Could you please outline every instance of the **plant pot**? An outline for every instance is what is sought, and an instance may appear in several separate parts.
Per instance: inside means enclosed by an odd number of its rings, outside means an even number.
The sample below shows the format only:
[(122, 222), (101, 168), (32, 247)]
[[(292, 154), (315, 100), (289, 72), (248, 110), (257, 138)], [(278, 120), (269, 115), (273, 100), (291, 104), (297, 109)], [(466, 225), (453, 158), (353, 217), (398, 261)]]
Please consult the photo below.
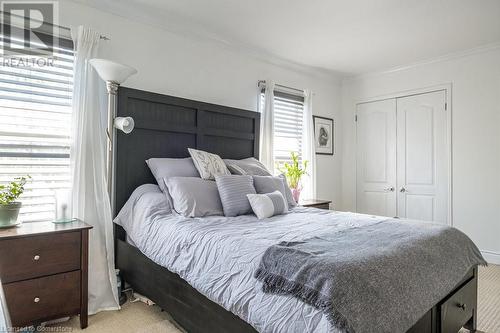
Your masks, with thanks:
[(17, 221), (20, 209), (23, 203), (19, 202), (12, 202), (14, 203), (6, 204), (0, 204), (0, 228), (3, 228), (17, 225)]

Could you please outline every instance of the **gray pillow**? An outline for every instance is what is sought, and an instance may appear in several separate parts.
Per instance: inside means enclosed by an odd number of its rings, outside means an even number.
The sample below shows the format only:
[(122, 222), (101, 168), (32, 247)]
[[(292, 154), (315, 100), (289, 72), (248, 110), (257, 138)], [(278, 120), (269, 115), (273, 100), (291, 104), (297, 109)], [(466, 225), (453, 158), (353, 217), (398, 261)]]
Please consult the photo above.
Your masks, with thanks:
[(164, 178), (175, 177), (200, 177), (200, 176), (193, 162), (192, 158), (149, 158), (146, 162), (156, 180), (158, 185), (163, 192), (167, 193), (165, 184), (163, 180)]
[(218, 215), (223, 215), (223, 211), (216, 183), (214, 181), (206, 180), (196, 177), (170, 177), (164, 179), (165, 184), (172, 198), (174, 210), (178, 213), (186, 217), (198, 217)]
[(252, 210), (246, 194), (257, 194), (253, 185), (253, 180), (251, 176), (241, 175), (221, 175), (215, 177), (217, 186), (222, 204), (224, 213), (224, 215), (230, 217), (252, 213)]
[(251, 175), (268, 176), (272, 176), (272, 175), (261, 162), (251, 156), (250, 158), (247, 158), (239, 160), (228, 159), (224, 159), (224, 162), (229, 170), (232, 174), (241, 175)]
[(253, 211), (259, 220), (260, 219), (271, 217), (277, 215), (285, 214), (288, 210), (288, 205), (286, 200), (283, 195), (280, 191), (275, 191), (271, 193), (261, 194), (248, 194), (247, 197), (249, 201)]
[[(286, 191), (285, 187), (287, 187), (282, 177), (264, 176), (253, 176), (254, 185), (255, 189), (258, 194), (272, 193), (273, 192), (278, 191), (282, 194), (285, 199), (286, 197)], [(289, 206), (287, 203), (287, 208)]]
[(114, 220), (115, 223), (123, 227), (130, 234), (132, 234), (133, 228), (144, 222), (144, 216), (153, 211), (167, 214), (171, 213), (172, 207), (169, 202), (165, 197), (164, 193), (160, 190), (159, 186), (155, 184), (144, 184), (136, 188), (118, 214)]
[(290, 188), (289, 187), (286, 178), (287, 177), (283, 174), (282, 174), (277, 177), (280, 177), (282, 179), (285, 186), (285, 197), (288, 203), (289, 207), (293, 207), (297, 206), (297, 204), (294, 199)]

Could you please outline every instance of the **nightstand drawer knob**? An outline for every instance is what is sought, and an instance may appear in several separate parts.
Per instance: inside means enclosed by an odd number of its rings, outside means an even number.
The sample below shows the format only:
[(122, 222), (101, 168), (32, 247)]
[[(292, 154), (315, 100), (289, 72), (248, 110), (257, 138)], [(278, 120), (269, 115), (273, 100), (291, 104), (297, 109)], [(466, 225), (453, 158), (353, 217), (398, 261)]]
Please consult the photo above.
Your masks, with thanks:
[(39, 255), (35, 255), (33, 259), (35, 260), (33, 261), (37, 261), (41, 258), (40, 257)]
[(34, 299), (34, 303), (36, 303), (40, 302), (40, 298), (39, 297), (35, 297)]

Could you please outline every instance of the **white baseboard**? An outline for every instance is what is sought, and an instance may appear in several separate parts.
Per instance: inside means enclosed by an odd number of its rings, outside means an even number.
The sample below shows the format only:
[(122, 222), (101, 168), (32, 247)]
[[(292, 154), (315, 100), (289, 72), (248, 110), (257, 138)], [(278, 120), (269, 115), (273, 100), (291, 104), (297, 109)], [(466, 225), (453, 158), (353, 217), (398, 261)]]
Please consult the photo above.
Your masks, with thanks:
[(489, 264), (493, 264), (500, 265), (500, 253), (498, 253), (496, 252), (483, 250), (481, 252), (484, 258)]

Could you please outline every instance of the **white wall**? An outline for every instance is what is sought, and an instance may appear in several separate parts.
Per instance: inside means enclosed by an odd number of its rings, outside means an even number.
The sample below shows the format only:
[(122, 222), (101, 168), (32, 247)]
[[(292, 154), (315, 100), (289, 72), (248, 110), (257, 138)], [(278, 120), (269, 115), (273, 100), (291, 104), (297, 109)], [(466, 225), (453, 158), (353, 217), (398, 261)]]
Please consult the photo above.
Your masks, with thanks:
[[(280, 66), (260, 59), (256, 56), (248, 55), (217, 43), (187, 37), (158, 28), (99, 11), (93, 8), (67, 1), (60, 1), (60, 18), (62, 26), (72, 26), (83, 25), (92, 27), (112, 40), (102, 43), (100, 56), (128, 64), (138, 69), (138, 74), (130, 78), (124, 85), (128, 87), (257, 111), (257, 81), (263, 79), (271, 79), (281, 84), (303, 89), (307, 88), (315, 91), (314, 114), (338, 119), (340, 115), (340, 81), (330, 75), (322, 75), (316, 72), (285, 65)], [(339, 156), (325, 156), (317, 155), (317, 197), (333, 200), (334, 204), (340, 201), (340, 176), (341, 168)], [(336, 136), (337, 143), (341, 136)]]
[(389, 73), (367, 75), (344, 80), (342, 88), (343, 130), (342, 175), (342, 210), (355, 210), (355, 124), (353, 120), (357, 101), (404, 91), (451, 83), (452, 87), (452, 100), (453, 210), (454, 226), (462, 230), (474, 240), (490, 262), (500, 263), (500, 47), (493, 47), (476, 52), (471, 52), (455, 58), (421, 65)]

